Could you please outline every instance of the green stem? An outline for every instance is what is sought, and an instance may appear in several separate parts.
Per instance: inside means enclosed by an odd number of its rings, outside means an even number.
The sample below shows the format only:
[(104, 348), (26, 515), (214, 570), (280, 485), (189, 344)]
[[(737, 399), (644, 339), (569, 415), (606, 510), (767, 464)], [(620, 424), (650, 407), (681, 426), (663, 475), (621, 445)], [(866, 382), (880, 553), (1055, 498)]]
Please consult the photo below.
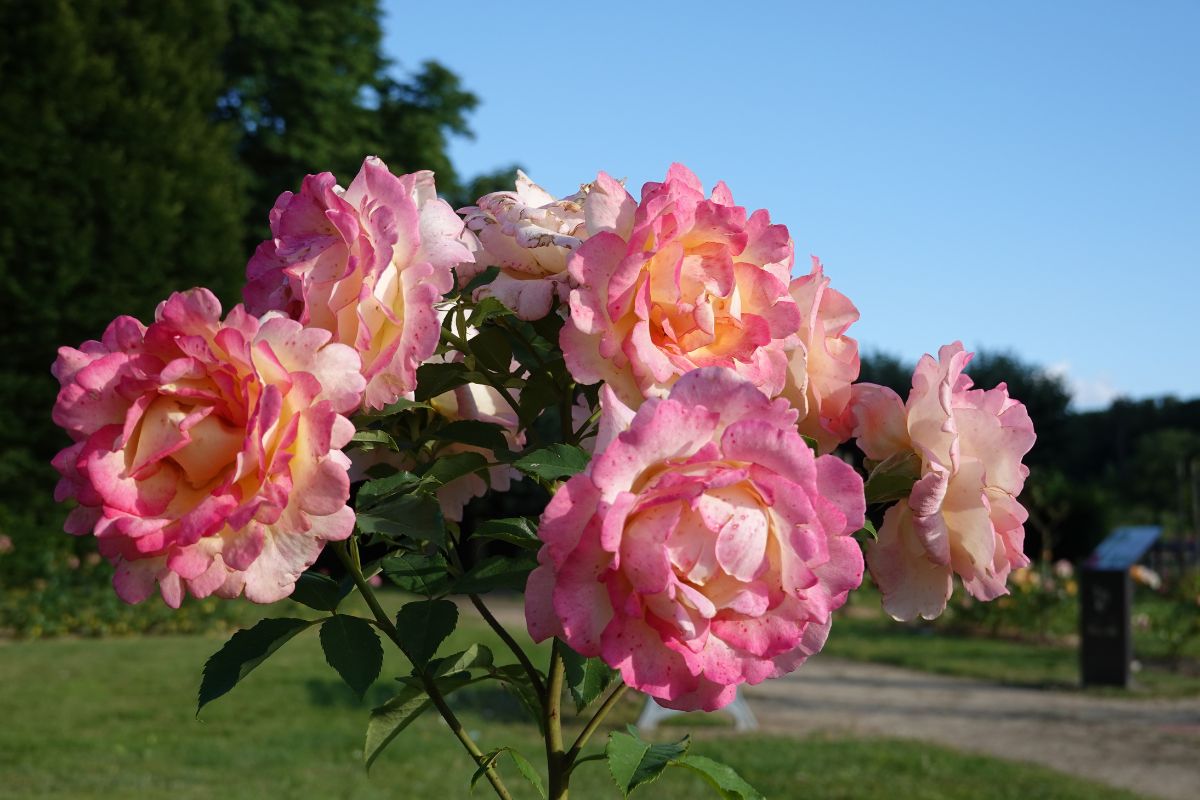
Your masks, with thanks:
[[(372, 588), (362, 574), (356, 546), (352, 539), (349, 548), (345, 542), (337, 542), (333, 548), (345, 566), (374, 616), (379, 627), (412, 662), (390, 617), (382, 607)], [(421, 681), (426, 692), (443, 718), (471, 756), (478, 767), (486, 762), (484, 754), (449, 707), (432, 677), (414, 664), (414, 672)], [(513, 800), (493, 764), (488, 764), (485, 774), (496, 793), (503, 800)]]
[(540, 674), (530, 660), (528, 656), (511, 635), (489, 610), (478, 595), (470, 593), (469, 597), (472, 603), (487, 623), (509, 648), (525, 670), (539, 697), (544, 696), (546, 690)]
[(546, 698), (546, 749), (549, 784), (549, 800), (567, 800), (568, 794), (569, 770), (564, 751), (561, 723), (561, 702), (565, 670), (558, 639), (553, 639)]
[(623, 682), (615, 688), (608, 696), (597, 710), (581, 732), (566, 755), (567, 770), (572, 770), (577, 763), (577, 759), (583, 748), (602, 721), (622, 697), (628, 688)]
[(574, 434), (574, 441), (577, 442), (581, 441), (585, 433), (587, 433), (590, 427), (599, 419), (602, 409), (598, 406), (596, 409)]
[(564, 444), (577, 444), (578, 440), (574, 435), (572, 424), (572, 415), (574, 403), (574, 394), (575, 384), (571, 383), (568, 386), (562, 398), (560, 406), (560, 415), (561, 419), (560, 423), (561, 433)]

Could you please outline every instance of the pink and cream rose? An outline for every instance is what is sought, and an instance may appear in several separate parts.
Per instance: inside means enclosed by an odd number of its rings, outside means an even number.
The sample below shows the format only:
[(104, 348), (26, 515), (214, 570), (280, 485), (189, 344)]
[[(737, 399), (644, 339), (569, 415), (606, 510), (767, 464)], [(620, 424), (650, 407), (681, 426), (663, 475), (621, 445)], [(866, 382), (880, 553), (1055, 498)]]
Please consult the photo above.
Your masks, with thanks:
[(460, 276), (468, 279), (489, 265), (499, 267), (499, 273), (492, 282), (476, 291), (476, 298), (494, 296), (524, 320), (536, 320), (548, 315), (555, 298), (566, 302), (570, 287), (567, 265), (569, 257), (591, 234), (605, 230), (627, 230), (632, 222), (635, 204), (619, 182), (602, 173), (595, 182), (582, 186), (579, 192), (569, 197), (556, 199), (518, 170), (515, 191), (495, 192), (480, 198), (476, 205), (461, 210), (468, 228), (477, 236), (481, 248), (473, 265), (459, 269)]
[(585, 472), (571, 478), (556, 493), (541, 519), (539, 533), (544, 543), (526, 590), (526, 619), (536, 642), (557, 635), (584, 656), (598, 656), (621, 672), (624, 682), (673, 708), (713, 710), (731, 702), (740, 683), (754, 684), (792, 671), (824, 645), (832, 614), (861, 581), (864, 561), (852, 533), (864, 523), (862, 480), (847, 464), (830, 456), (815, 458), (796, 430), (797, 413), (784, 399), (769, 400), (752, 383), (726, 368), (703, 368), (684, 375), (665, 398), (649, 398), (638, 409), (627, 430), (602, 432), (597, 454)]
[(359, 351), (367, 384), (363, 404), (376, 410), (414, 392), (416, 368), (433, 354), (438, 344), (441, 321), (434, 305), (453, 287), (452, 268), (473, 258), (463, 223), (446, 202), (437, 198), (432, 173), (425, 171), (396, 177), (379, 158), (369, 157), (347, 189), (339, 187), (331, 172), (307, 176), (299, 193), (283, 192), (269, 216), (273, 238), (261, 243), (247, 266), (246, 304), (251, 314), (279, 310), (307, 325), (331, 331), (335, 340)]
[(800, 412), (800, 432), (816, 440), (821, 452), (828, 452), (852, 436), (853, 419), (850, 413), (851, 385), (859, 376), (860, 361), (857, 341), (844, 333), (860, 317), (857, 309), (847, 297), (832, 289), (819, 261), (814, 256), (811, 274), (792, 280), (789, 291), (800, 312), (801, 323), (798, 335), (800, 345), (791, 351), (786, 384), (782, 393)]
[(263, 604), (289, 596), (299, 575), (314, 562), (326, 542), (350, 536), (356, 519), (349, 506), (348, 460), (340, 451), (355, 431), (345, 415), (359, 407), (364, 386), (359, 357), (352, 348), (330, 342), (331, 334), (273, 313), (259, 320), (237, 307), (222, 321), (219, 301), (206, 288), (175, 294), (160, 305), (149, 327), (126, 315), (111, 322), (100, 341), (88, 341), (78, 349), (62, 347), (52, 370), (62, 385), (52, 417), (75, 441), (53, 460), (61, 475), (55, 498), (78, 501), (65, 526), (70, 533), (97, 536), (100, 552), (116, 567), (114, 586), (121, 599), (139, 603), (158, 587), (167, 605), (178, 607), (186, 590), (198, 597), (244, 595)]
[[(800, 314), (788, 288), (793, 257), (791, 239), (785, 226), (771, 224), (767, 211), (759, 210), (747, 217), (745, 208), (734, 205), (730, 190), (721, 182), (707, 199), (697, 177), (686, 168), (676, 163), (663, 183), (646, 183), (630, 225), (594, 233), (569, 259), (568, 275), (579, 287), (571, 291), (569, 319), (559, 338), (569, 370), (579, 383), (607, 382), (624, 402), (636, 408), (646, 397), (664, 397), (678, 377), (698, 367), (717, 366), (731, 368), (768, 395), (775, 396), (785, 387), (790, 349), (800, 325)], [(632, 199), (610, 207), (633, 207)]]
[(972, 381), (963, 371), (973, 356), (957, 342), (940, 348), (938, 361), (926, 354), (917, 366), (907, 404), (888, 388), (867, 384), (856, 385), (852, 404), (858, 445), (869, 459), (878, 462), (915, 453), (919, 461), (919, 474), (910, 496), (887, 510), (876, 541), (867, 552), (867, 564), (882, 593), (885, 610), (896, 619), (934, 618), (943, 613), (957, 573), (967, 591), (978, 600), (990, 600), (1007, 593), (1006, 580), (1011, 571), (1030, 563), (1023, 552), (1025, 510), (1017, 500), (1029, 470), (1020, 462), (1036, 441), (1032, 422), (1023, 404), (1009, 397), (1004, 383), (991, 390), (972, 389)]

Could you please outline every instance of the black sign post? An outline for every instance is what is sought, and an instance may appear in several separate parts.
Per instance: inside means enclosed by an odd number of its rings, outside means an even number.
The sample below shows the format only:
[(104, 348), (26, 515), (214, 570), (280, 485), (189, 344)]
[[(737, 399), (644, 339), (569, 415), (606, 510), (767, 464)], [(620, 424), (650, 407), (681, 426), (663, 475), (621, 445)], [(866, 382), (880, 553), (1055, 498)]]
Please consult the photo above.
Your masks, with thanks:
[(1132, 629), (1131, 624), (1132, 584), (1129, 571), (1141, 558), (1161, 533), (1161, 528), (1150, 526), (1120, 528), (1114, 531), (1083, 564), (1080, 585), (1081, 678), (1084, 686), (1101, 685), (1125, 687), (1129, 685), (1132, 656)]

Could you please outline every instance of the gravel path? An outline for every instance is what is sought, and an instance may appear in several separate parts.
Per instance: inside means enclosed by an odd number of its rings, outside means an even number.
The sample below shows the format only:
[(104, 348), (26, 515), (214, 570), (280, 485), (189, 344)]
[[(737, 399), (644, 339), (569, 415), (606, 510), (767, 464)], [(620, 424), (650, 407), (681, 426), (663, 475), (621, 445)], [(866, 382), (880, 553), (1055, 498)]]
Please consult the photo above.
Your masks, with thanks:
[(792, 675), (748, 689), (746, 697), (764, 729), (791, 734), (843, 731), (855, 734), (885, 735), (933, 742), (966, 751), (1031, 762), (1147, 795), (1178, 800), (1200, 799), (1200, 698), (1159, 700), (1104, 698), (1079, 693), (1008, 687), (984, 682), (818, 656)]
[[(1151, 700), (1100, 697), (1074, 692), (1019, 688), (892, 667), (817, 656), (792, 675), (747, 689), (746, 697), (764, 730), (793, 735), (839, 732), (862, 735), (881, 735), (927, 741), (969, 752), (1040, 764), (1060, 771), (1169, 800), (1200, 800), (1200, 698)], [(507, 625), (523, 626), (523, 614), (517, 602), (489, 599), (489, 605)]]

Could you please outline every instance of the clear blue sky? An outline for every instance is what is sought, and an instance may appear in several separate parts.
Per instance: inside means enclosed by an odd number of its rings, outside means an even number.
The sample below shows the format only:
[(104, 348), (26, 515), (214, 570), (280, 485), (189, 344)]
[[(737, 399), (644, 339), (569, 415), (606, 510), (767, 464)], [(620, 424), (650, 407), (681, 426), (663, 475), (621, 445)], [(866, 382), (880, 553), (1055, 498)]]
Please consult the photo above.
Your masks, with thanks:
[(995, 2), (711, 3), (700, 2), (510, 3), (408, 3), (386, 2), (386, 51), (406, 69), (432, 57), (456, 72), (483, 101), (472, 119), (476, 140), (454, 142), (451, 156), (465, 175), (516, 162), (554, 194), (569, 193), (601, 169), (627, 179), (636, 196), (643, 181), (661, 179), (671, 161), (685, 162), (709, 185), (724, 178), (740, 205), (767, 209), (793, 233), (799, 266), (820, 255), (836, 287), (852, 298), (863, 316), (852, 330), (863, 345), (911, 358), (960, 337), (968, 347), (1010, 348), (1027, 359), (1065, 371), (1081, 408), (1106, 403), (1114, 394), (1200, 396), (1200, 2)]

